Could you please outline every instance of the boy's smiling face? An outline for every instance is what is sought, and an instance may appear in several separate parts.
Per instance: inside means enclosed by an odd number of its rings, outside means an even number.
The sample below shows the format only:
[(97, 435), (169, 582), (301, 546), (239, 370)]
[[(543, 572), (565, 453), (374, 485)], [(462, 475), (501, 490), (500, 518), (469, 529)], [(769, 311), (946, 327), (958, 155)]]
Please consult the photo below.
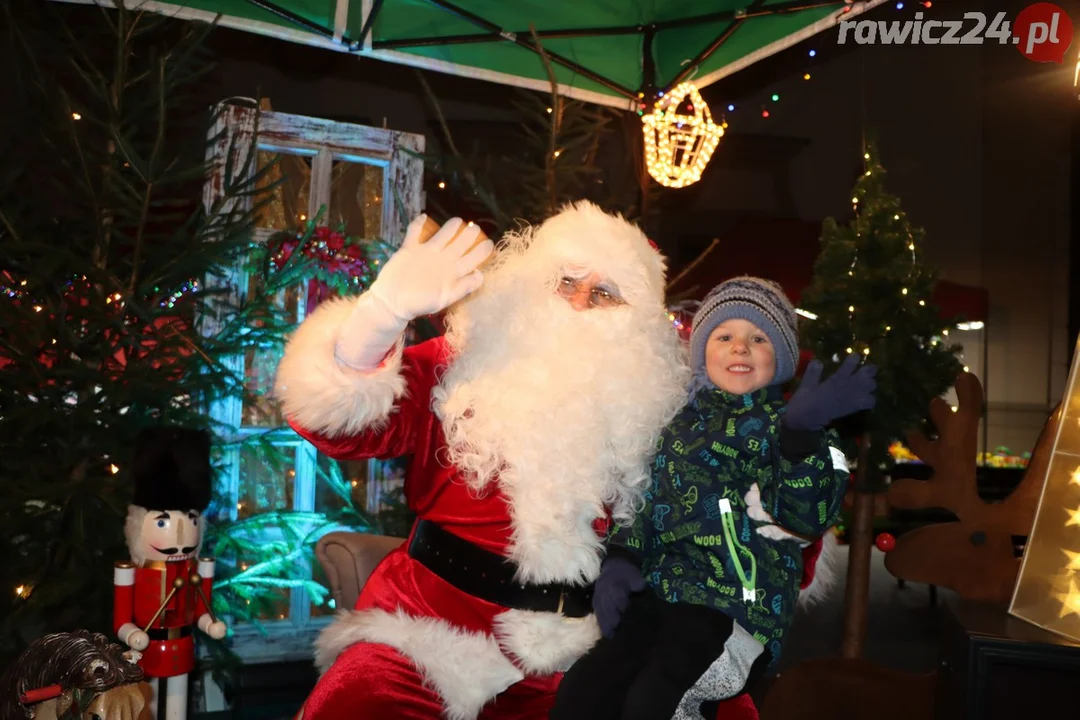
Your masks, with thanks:
[(705, 349), (706, 370), (710, 380), (720, 389), (738, 395), (753, 392), (769, 385), (775, 375), (776, 367), (775, 350), (767, 334), (752, 322), (742, 319), (729, 319), (717, 326), (709, 336)]

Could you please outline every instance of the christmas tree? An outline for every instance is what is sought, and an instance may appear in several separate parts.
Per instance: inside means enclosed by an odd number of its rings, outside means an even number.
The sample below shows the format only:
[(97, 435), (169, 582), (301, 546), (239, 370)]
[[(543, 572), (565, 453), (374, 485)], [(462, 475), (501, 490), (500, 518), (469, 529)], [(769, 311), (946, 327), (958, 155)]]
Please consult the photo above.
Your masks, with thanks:
[(859, 353), (878, 367), (876, 408), (842, 427), (849, 442), (860, 436), (868, 441), (864, 478), (866, 491), (880, 489), (891, 460), (887, 450), (890, 443), (926, 422), (930, 399), (947, 391), (961, 371), (960, 347), (950, 342), (949, 331), (960, 319), (943, 319), (932, 300), (938, 274), (923, 260), (924, 230), (912, 225), (898, 198), (885, 192), (885, 173), (872, 142), (864, 151), (864, 169), (851, 195), (856, 217), (844, 226), (830, 218), (824, 221), (819, 255), (815, 263), (813, 280), (800, 299), (801, 309), (817, 317), (801, 323), (803, 345), (826, 365), (826, 373), (834, 369), (851, 353)]
[(802, 293), (800, 308), (815, 317), (801, 324), (804, 345), (832, 371), (852, 352), (861, 355), (878, 367), (875, 408), (842, 421), (839, 428), (848, 445), (848, 454), (858, 456), (852, 521), (848, 534), (850, 545), (845, 604), (845, 620), (842, 654), (850, 658), (860, 658), (865, 635), (875, 500), (874, 494), (881, 491), (891, 462), (889, 443), (927, 422), (930, 400), (949, 389), (963, 368), (957, 356), (961, 348), (948, 342), (949, 329), (958, 320), (943, 320), (932, 299), (938, 276), (923, 260), (924, 230), (912, 226), (897, 197), (885, 192), (885, 170), (880, 164), (875, 146), (869, 142), (864, 151), (864, 169), (850, 196), (856, 217), (843, 227), (830, 217), (825, 221), (811, 285)]
[[(113, 562), (128, 557), (122, 526), (133, 493), (126, 465), (140, 428), (160, 424), (207, 428), (214, 433), (217, 458), (248, 443), (265, 445), (265, 461), (273, 462), (270, 444), (261, 435), (242, 436), (213, 422), (208, 408), (225, 397), (259, 398), (234, 359), (254, 350), (274, 352), (294, 327), (279, 299), (287, 288), (302, 282), (334, 282), (316, 272), (325, 232), (313, 223), (260, 249), (252, 244), (254, 220), (273, 188), (270, 166), (255, 169), (256, 147), (229, 147), (220, 195), (209, 208), (200, 199), (212, 166), (207, 159), (207, 127), (215, 123), (198, 93), (209, 62), (203, 42), (213, 27), (177, 21), (125, 7), (91, 8), (0, 0), (0, 25), (6, 29), (0, 52), (11, 75), (3, 90), (14, 112), (4, 114), (0, 145), (0, 456), (0, 520), (6, 540), (0, 551), (0, 663), (46, 632), (83, 628), (111, 634)], [(318, 480), (345, 500), (335, 515), (281, 512), (208, 528), (204, 549), (219, 558), (214, 608), (232, 622), (251, 618), (274, 590), (303, 585), (318, 603), (326, 592), (309, 574), (313, 540), (329, 526), (370, 527), (370, 520), (352, 505), (349, 484), (334, 464)], [(346, 262), (352, 289), (369, 279), (355, 270), (364, 255), (342, 236), (336, 263)], [(232, 268), (259, 263), (258, 280), (238, 293), (225, 280)], [(269, 524), (279, 529), (280, 542), (267, 543), (261, 531)], [(213, 504), (207, 517), (222, 515)]]

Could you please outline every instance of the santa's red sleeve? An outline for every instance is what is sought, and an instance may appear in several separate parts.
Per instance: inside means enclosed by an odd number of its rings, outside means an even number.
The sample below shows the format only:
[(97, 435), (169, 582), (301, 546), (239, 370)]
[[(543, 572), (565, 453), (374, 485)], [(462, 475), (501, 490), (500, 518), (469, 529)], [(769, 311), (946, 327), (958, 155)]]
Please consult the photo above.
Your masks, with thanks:
[(275, 395), (281, 402), (290, 426), (323, 453), (336, 459), (392, 458), (412, 453), (429, 429), (431, 392), (436, 380), (435, 371), (447, 355), (445, 339), (440, 337), (405, 349), (399, 344), (392, 349), (379, 367), (367, 373), (340, 365), (333, 354), (340, 327), (352, 313), (355, 298), (341, 298), (324, 303), (302, 323), (288, 343), (275, 380)]

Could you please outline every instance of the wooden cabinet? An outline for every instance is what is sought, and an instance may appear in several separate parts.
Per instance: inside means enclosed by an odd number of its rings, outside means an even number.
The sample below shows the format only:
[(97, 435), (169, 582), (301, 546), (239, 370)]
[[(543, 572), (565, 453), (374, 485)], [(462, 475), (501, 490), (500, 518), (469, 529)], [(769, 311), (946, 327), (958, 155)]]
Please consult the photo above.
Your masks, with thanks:
[(1008, 615), (1006, 607), (961, 601), (944, 607), (945, 619), (941, 641), (941, 664), (936, 716), (942, 720), (1016, 720), (1020, 718), (1076, 717), (1080, 682), (1080, 645)]

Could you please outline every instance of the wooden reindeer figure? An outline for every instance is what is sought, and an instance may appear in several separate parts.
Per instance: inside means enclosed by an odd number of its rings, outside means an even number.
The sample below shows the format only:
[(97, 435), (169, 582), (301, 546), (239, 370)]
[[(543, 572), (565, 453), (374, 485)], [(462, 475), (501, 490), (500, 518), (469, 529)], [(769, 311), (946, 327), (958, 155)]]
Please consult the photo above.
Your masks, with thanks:
[(897, 578), (951, 588), (964, 599), (1009, 604), (1021, 562), (1014, 549), (1016, 537), (1027, 537), (1031, 531), (1055, 431), (1060, 415), (1060, 407), (1055, 411), (1040, 435), (1021, 483), (1002, 503), (987, 503), (978, 496), (976, 477), (977, 435), (983, 395), (980, 381), (971, 373), (962, 373), (954, 384), (959, 403), (955, 413), (941, 397), (932, 400), (929, 413), (939, 432), (935, 441), (918, 431), (908, 435), (909, 448), (934, 471), (929, 481), (902, 479), (889, 486), (888, 503), (900, 509), (943, 508), (956, 514), (958, 521), (925, 526), (901, 535), (885, 559), (886, 568)]

